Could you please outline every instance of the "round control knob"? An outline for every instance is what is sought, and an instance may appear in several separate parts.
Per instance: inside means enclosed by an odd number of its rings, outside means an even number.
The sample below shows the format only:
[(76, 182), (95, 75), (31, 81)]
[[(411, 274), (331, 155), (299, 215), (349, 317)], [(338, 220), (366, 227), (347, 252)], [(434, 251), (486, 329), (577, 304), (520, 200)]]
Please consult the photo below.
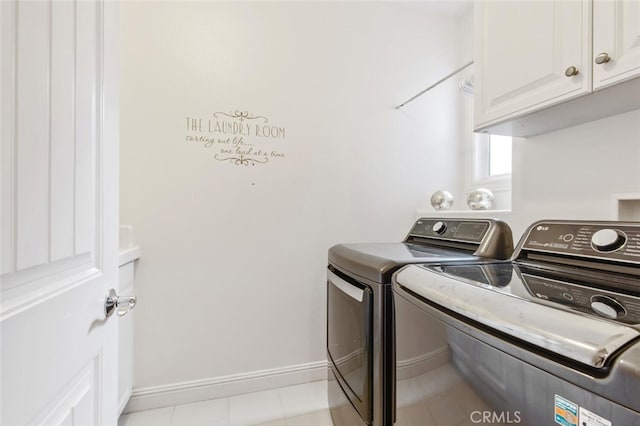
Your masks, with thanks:
[(616, 300), (610, 297), (606, 296), (599, 295), (591, 296), (591, 309), (597, 314), (603, 317), (611, 319), (617, 319), (626, 316), (626, 310), (622, 304)]
[(447, 227), (446, 223), (442, 222), (443, 221), (439, 221), (434, 224), (432, 229), (436, 234), (441, 235), (446, 231)]
[(626, 236), (622, 232), (612, 229), (601, 229), (593, 234), (591, 240), (591, 244), (593, 248), (597, 251), (604, 252), (611, 252), (616, 250), (623, 246), (626, 242)]

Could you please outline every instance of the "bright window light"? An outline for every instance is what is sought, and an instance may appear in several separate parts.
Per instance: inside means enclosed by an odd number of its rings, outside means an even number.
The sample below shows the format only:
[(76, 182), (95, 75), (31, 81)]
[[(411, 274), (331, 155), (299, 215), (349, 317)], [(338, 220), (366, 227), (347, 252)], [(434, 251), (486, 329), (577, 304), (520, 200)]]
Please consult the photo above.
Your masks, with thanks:
[(512, 162), (512, 139), (510, 136), (492, 135), (490, 136), (489, 159), (489, 175), (492, 176), (502, 175), (511, 173), (512, 169), (511, 160)]

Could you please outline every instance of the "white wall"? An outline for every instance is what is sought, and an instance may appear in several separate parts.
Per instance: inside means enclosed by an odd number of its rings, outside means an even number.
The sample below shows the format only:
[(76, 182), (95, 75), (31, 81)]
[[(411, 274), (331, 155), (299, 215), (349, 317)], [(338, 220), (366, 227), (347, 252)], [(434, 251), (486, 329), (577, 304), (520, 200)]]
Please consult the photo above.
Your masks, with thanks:
[(640, 158), (640, 111), (634, 111), (593, 122), (525, 139), (515, 139), (513, 150), (513, 191), (512, 195), (513, 211), (509, 220), (515, 235), (520, 236), (529, 224), (538, 219), (554, 219), (618, 220), (612, 207), (612, 194), (617, 193), (640, 193), (640, 170), (638, 166)]
[[(593, 220), (629, 220), (627, 215), (638, 221), (640, 201), (628, 201), (632, 205), (619, 216), (617, 197), (628, 195), (631, 200), (640, 198), (640, 127), (640, 110), (627, 113), (529, 138), (513, 138), (512, 207), (510, 211), (450, 211), (443, 214), (451, 216), (474, 217), (494, 217), (505, 221), (511, 226), (516, 244), (531, 223), (544, 219)], [(443, 213), (434, 211), (426, 202), (418, 211), (418, 216), (441, 216)]]
[[(440, 186), (462, 191), (463, 152), (457, 137), (456, 103), (445, 90), (433, 91), (398, 112), (395, 106), (468, 60), (470, 49), (466, 44), (469, 18), (439, 13), (447, 8), (438, 3), (308, 3), (130, 2), (122, 5), (121, 223), (133, 225), (142, 254), (138, 267), (134, 387), (139, 391), (168, 390), (182, 382), (192, 383), (271, 369), (312, 366), (325, 360), (325, 273), (327, 249), (338, 242), (401, 240), (413, 222), (416, 210)], [(245, 166), (215, 159), (222, 146), (203, 147), (201, 143), (187, 142), (186, 117), (211, 118), (215, 112), (229, 113), (235, 109), (262, 116), (286, 130), (285, 139), (272, 140), (244, 137), (258, 148), (283, 152), (285, 157)]]

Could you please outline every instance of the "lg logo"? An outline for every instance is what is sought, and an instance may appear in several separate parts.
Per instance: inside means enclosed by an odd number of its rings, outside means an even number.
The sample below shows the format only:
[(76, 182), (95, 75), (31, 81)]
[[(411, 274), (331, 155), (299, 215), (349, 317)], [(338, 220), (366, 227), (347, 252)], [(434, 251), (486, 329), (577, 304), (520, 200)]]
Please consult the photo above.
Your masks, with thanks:
[(497, 423), (502, 424), (516, 424), (521, 422), (520, 413), (519, 411), (511, 412), (478, 411), (477, 411), (473, 411), (470, 416), (471, 423), (478, 424), (482, 423), (493, 424)]

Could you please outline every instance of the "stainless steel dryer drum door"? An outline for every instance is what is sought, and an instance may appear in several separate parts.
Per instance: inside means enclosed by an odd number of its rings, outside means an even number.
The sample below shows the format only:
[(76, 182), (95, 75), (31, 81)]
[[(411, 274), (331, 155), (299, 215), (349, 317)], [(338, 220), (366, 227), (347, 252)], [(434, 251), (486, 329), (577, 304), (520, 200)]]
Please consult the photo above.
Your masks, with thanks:
[(371, 423), (373, 407), (372, 398), (373, 356), (372, 351), (373, 327), (372, 290), (367, 286), (345, 277), (343, 278), (328, 269), (327, 309), (328, 321), (327, 333), (328, 351), (330, 359), (331, 371), (340, 386), (367, 425)]

